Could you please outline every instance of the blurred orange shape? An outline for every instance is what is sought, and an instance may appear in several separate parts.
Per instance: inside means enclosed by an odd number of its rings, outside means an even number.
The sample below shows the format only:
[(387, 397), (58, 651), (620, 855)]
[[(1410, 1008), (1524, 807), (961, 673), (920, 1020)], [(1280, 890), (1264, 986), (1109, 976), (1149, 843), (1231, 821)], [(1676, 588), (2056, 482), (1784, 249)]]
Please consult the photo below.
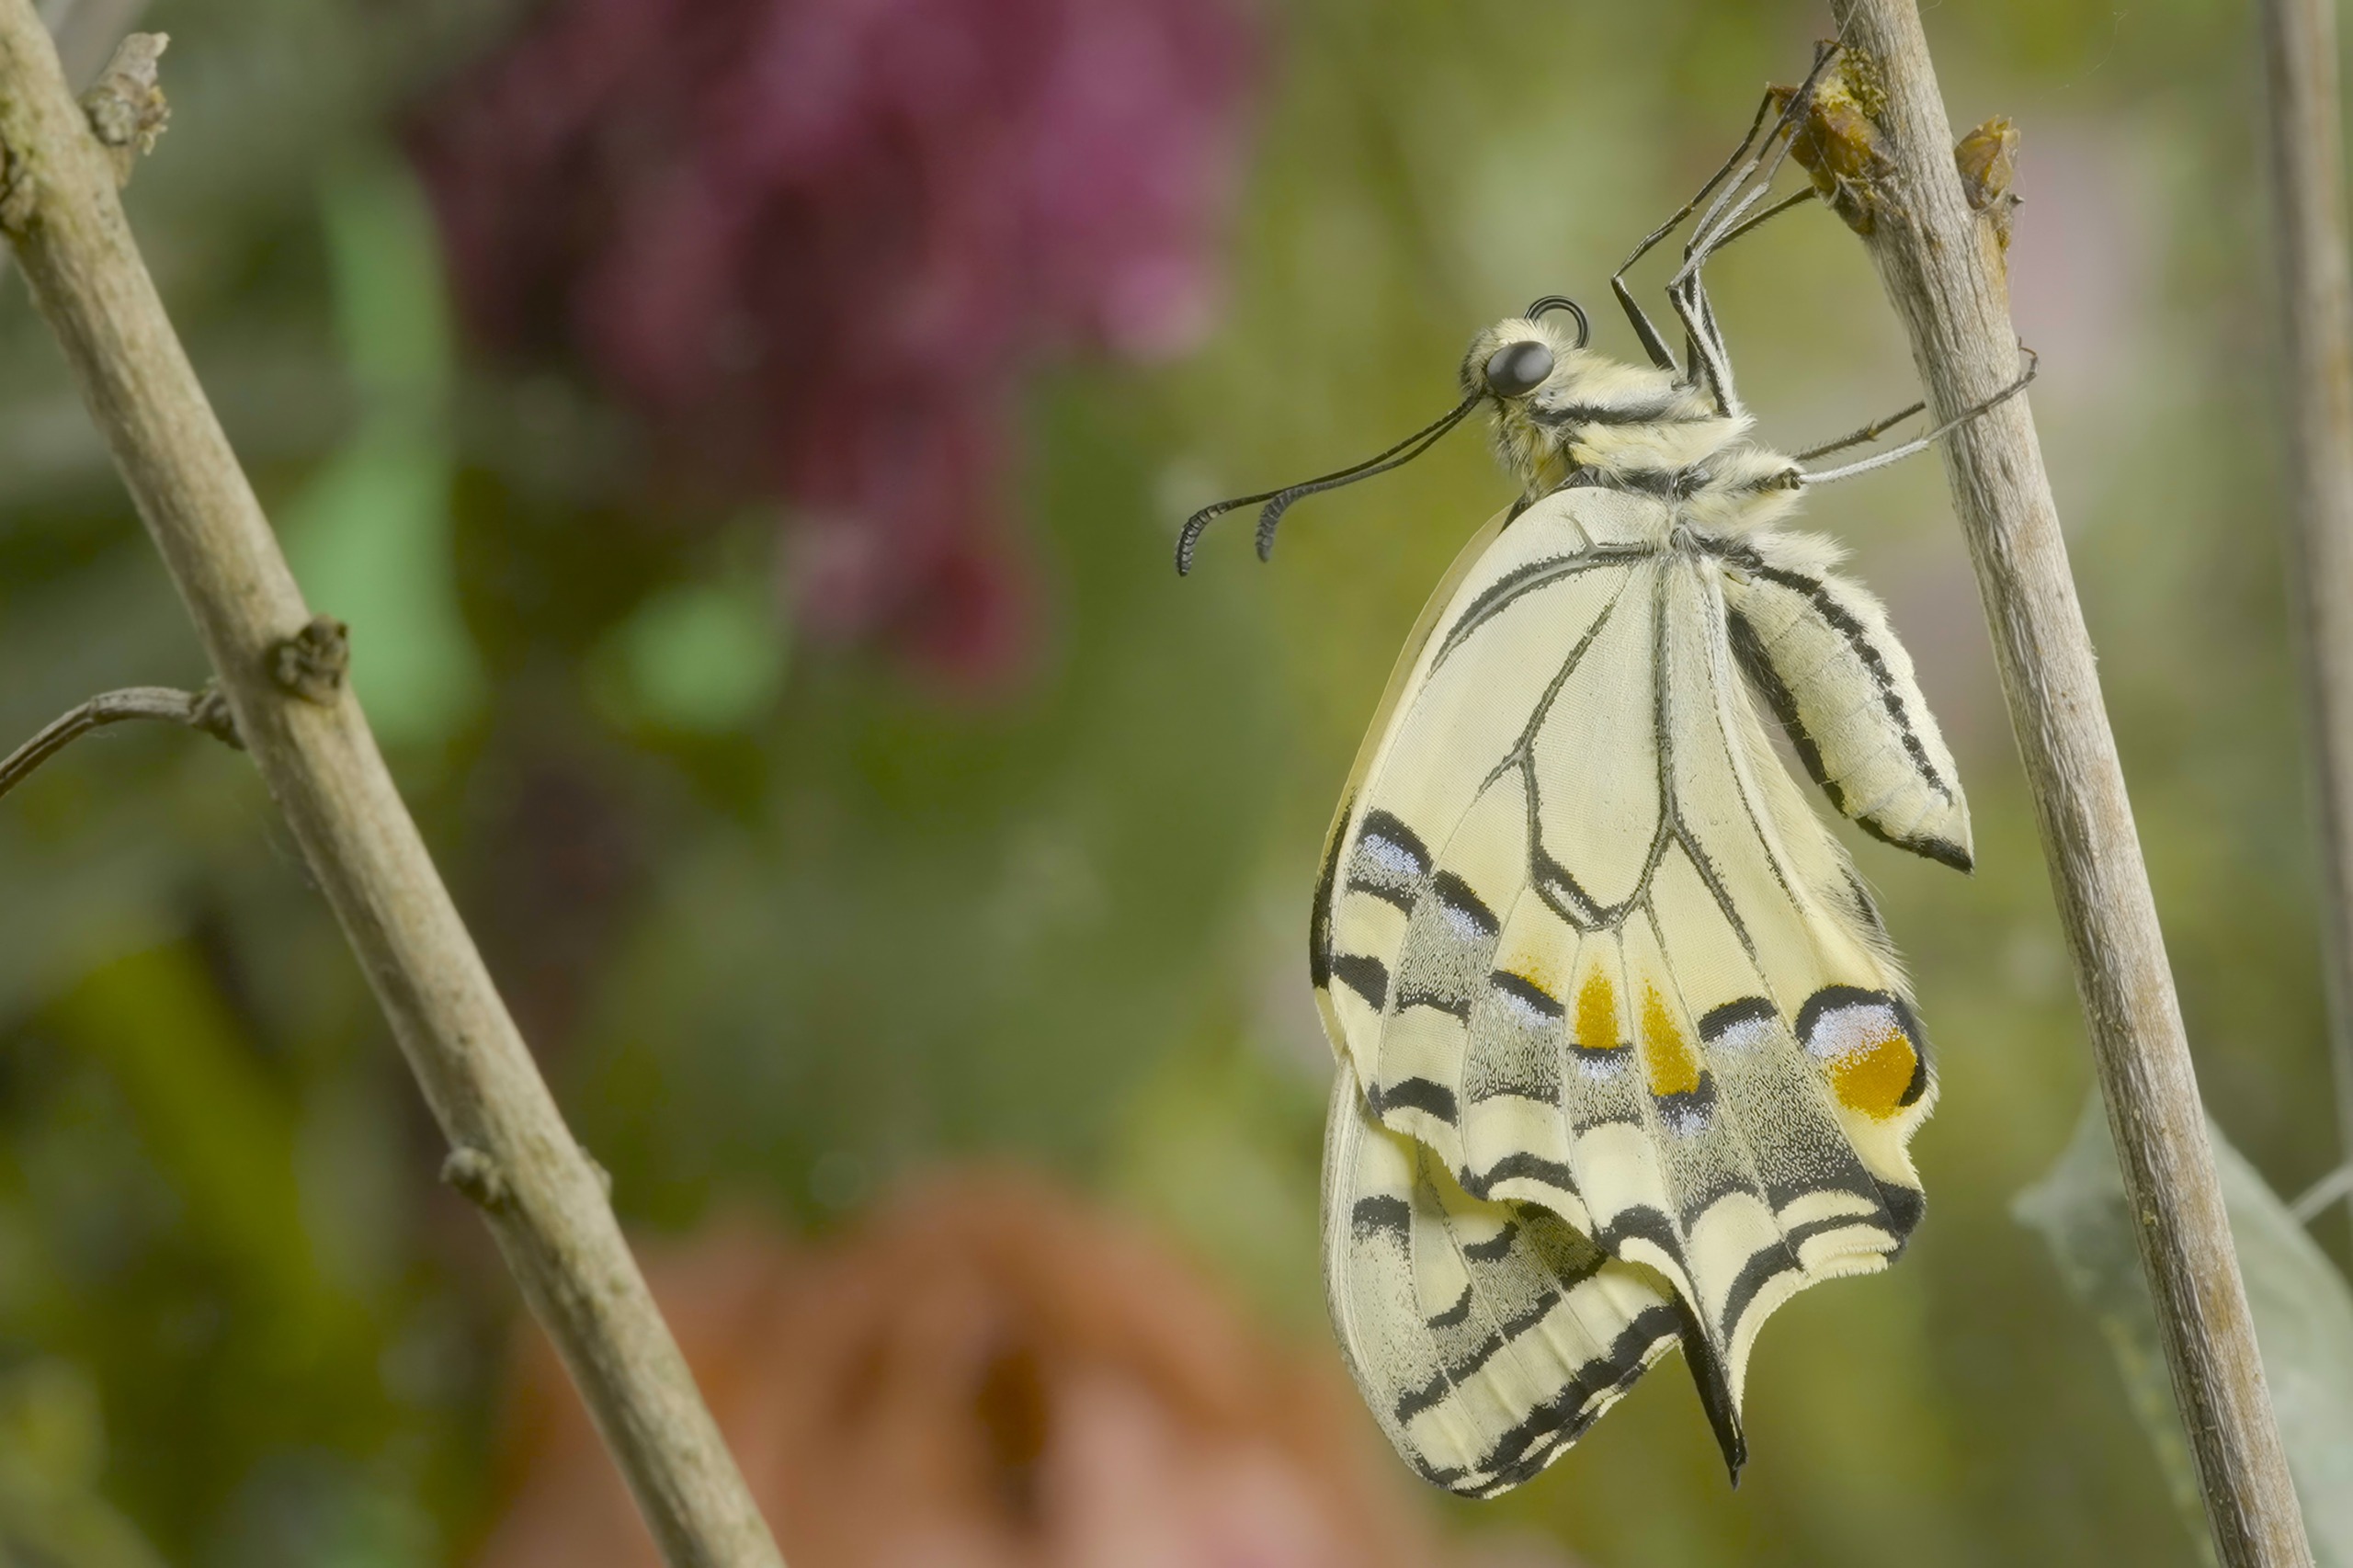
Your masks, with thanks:
[[(1404, 1475), (1377, 1449), (1329, 1351), (1276, 1345), (1254, 1329), (1193, 1270), (1126, 1223), (1088, 1210), (1036, 1179), (993, 1171), (940, 1176), (907, 1192), (838, 1243), (800, 1247), (760, 1222), (739, 1218), (646, 1262), (655, 1291), (792, 1568), (1387, 1568), (1438, 1562), (1441, 1553)], [(520, 1371), (505, 1508), (477, 1561), (483, 1568), (655, 1568), (654, 1550), (551, 1353), (536, 1340)]]

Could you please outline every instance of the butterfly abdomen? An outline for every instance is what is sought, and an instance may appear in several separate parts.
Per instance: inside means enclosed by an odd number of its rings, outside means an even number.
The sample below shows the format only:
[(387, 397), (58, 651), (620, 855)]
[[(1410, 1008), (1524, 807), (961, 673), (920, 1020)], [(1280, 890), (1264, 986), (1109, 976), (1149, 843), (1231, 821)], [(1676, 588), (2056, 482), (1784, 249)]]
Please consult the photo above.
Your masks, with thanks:
[(1805, 558), (1819, 552), (1803, 540), (1768, 534), (1754, 536), (1728, 554), (1724, 590), (1729, 642), (1745, 675), (1782, 725), (1804, 767), (1834, 806), (1876, 837), (1966, 871), (1972, 864), (1970, 827), (1954, 763), (1929, 717), (1909, 659), (1894, 638), (1879, 603), (1858, 585), (1813, 565)]

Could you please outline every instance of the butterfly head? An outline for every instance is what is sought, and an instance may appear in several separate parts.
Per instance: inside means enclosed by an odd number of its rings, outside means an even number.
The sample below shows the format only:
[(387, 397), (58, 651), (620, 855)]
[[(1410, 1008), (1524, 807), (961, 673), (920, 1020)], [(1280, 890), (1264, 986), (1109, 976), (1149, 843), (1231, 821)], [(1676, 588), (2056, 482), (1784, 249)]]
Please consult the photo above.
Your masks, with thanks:
[(1474, 336), (1461, 365), (1460, 380), (1466, 397), (1492, 403), (1497, 450), (1504, 466), (1533, 494), (1557, 486), (1574, 470), (1679, 469), (1698, 460), (1740, 432), (1745, 421), (1720, 418), (1702, 393), (1667, 371), (1626, 364), (1586, 348), (1589, 327), (1583, 311), (1563, 297), (1549, 296), (1533, 303), (1525, 314), (1497, 323)]
[[(1531, 303), (1524, 314), (1496, 324), (1475, 335), (1461, 366), (1461, 382), (1466, 396), (1494, 398), (1504, 406), (1533, 397), (1560, 380), (1573, 380), (1590, 336), (1590, 324), (1582, 308), (1564, 296), (1546, 296)], [(1574, 321), (1574, 327), (1557, 318), (1564, 311)]]
[(1745, 428), (1745, 418), (1720, 418), (1700, 392), (1668, 372), (1631, 366), (1587, 350), (1588, 323), (1583, 310), (1563, 296), (1548, 296), (1475, 336), (1461, 368), (1462, 401), (1438, 419), (1370, 458), (1331, 472), (1273, 490), (1215, 502), (1188, 517), (1179, 532), (1176, 556), (1178, 574), (1188, 573), (1201, 533), (1219, 517), (1243, 506), (1258, 506), (1257, 548), (1261, 560), (1269, 558), (1279, 522), (1297, 501), (1392, 471), (1423, 453), (1484, 403), (1495, 410), (1498, 449), (1506, 465), (1531, 494), (1550, 490), (1579, 470), (1623, 472), (1643, 470), (1677, 472), (1710, 455)]

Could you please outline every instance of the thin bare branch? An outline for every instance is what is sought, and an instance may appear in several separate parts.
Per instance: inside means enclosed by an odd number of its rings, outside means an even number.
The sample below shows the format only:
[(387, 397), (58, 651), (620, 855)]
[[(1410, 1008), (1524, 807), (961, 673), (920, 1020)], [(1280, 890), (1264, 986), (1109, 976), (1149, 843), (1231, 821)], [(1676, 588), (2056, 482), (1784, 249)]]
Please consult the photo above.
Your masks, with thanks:
[[(1977, 576), (2065, 931), (2145, 1270), (2151, 1281), (2173, 1381), (2221, 1562), (2229, 1568), (2304, 1568), (2312, 1562), (2256, 1348), (2162, 935), (2028, 399), (2004, 401), (1946, 438), (1944, 464)], [(1914, 0), (1834, 0), (1833, 8), (1852, 51), (1845, 70), (1878, 141), (1866, 244), (1909, 335), (1932, 410), (1941, 416), (1981, 402), (2012, 378), (2015, 347), (1995, 221), (1972, 210), (1954, 161), (1952, 138)]]
[(163, 687), (138, 687), (105, 692), (74, 708), (48, 725), (0, 762), (0, 797), (7, 794), (41, 765), (83, 734), (109, 724), (136, 720), (161, 721), (199, 729), (233, 746), (243, 747), (224, 699), (213, 687), (196, 693)]
[(160, 302), (117, 199), (114, 157), (70, 92), (30, 0), (0, 1), (0, 223), (194, 620), (244, 738), (337, 917), (445, 1133), (492, 1201), (479, 1205), (529, 1302), (559, 1350), (669, 1563), (684, 1568), (778, 1568), (779, 1557), (618, 1228), (595, 1167), (570, 1134), (431, 861), (342, 675), (342, 629), (312, 615)]
[(2310, 740), (2322, 844), (2325, 953), (2342, 1155), (2353, 1158), (2353, 298), (2348, 298), (2336, 17), (2333, 0), (2265, 0), (2261, 7), (2268, 81), (2268, 117), (2297, 511), (2293, 560), (2302, 619)]

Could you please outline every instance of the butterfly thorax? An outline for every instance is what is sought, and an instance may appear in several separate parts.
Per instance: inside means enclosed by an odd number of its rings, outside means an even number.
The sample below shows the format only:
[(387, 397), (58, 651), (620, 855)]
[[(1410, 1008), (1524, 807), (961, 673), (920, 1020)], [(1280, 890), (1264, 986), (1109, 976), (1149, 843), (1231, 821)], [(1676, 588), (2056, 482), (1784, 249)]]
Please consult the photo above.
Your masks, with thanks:
[[(1802, 480), (1793, 460), (1745, 438), (1753, 420), (1745, 413), (1723, 414), (1708, 391), (1668, 371), (1619, 361), (1581, 347), (1546, 319), (1513, 318), (1497, 324), (1474, 338), (1461, 365), (1465, 391), (1489, 396), (1495, 404), (1495, 442), (1498, 459), (1531, 498), (1568, 485), (1589, 485), (1655, 494), (1671, 502), (1677, 522), (1709, 531), (1735, 532), (1768, 525), (1791, 510)], [(1531, 387), (1518, 391), (1498, 390), (1487, 378), (1498, 350), (1527, 342), (1540, 344), (1550, 353), (1550, 370)]]

